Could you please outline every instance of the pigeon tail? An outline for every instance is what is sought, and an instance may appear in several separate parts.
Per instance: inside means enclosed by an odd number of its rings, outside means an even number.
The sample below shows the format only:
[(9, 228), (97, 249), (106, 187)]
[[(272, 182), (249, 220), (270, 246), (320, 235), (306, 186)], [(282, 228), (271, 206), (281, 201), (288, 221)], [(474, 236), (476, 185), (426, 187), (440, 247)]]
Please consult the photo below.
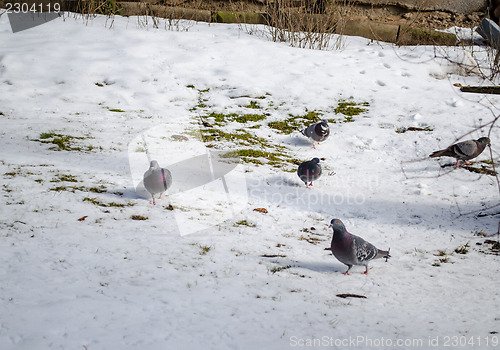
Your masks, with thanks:
[(387, 263), (387, 260), (391, 257), (390, 252), (390, 248), (386, 251), (382, 250), (378, 250), (377, 254), (374, 259), (381, 258), (385, 258)]
[(443, 156), (456, 157), (456, 156), (451, 149), (442, 149), (444, 150), (440, 150), (436, 151), (429, 155), (430, 158), (440, 157)]

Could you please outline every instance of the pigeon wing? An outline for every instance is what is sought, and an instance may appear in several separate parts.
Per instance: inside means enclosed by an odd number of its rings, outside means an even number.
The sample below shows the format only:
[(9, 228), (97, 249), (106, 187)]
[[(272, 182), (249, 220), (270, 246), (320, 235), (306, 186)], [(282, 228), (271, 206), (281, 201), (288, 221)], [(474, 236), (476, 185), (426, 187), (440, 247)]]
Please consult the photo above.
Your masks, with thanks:
[(367, 262), (373, 259), (377, 256), (378, 249), (370, 243), (366, 241), (360, 237), (353, 235), (355, 253), (357, 259), (360, 264)]
[(469, 141), (465, 141), (458, 143), (453, 146), (453, 152), (460, 158), (473, 157), (478, 150), (478, 146), (475, 140), (470, 140)]

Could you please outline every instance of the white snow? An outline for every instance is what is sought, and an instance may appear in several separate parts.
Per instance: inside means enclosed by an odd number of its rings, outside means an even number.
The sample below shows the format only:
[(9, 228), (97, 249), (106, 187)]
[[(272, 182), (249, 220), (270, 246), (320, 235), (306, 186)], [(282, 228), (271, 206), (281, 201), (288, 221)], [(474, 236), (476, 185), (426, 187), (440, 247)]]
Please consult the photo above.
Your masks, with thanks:
[[(0, 342), (2, 349), (144, 349), (431, 348), (445, 348), (457, 341), (468, 349), (497, 348), (500, 329), (499, 257), (482, 253), (484, 239), (475, 233), (495, 234), (498, 228), (498, 210), (499, 196), (496, 178), (459, 169), (439, 167), (450, 160), (423, 159), (434, 150), (445, 147), (498, 114), (499, 96), (463, 94), (453, 83), (477, 85), (482, 80), (453, 66), (444, 56), (464, 62), (473, 58), (461, 48), (401, 47), (346, 36), (341, 50), (318, 51), (294, 48), (242, 30), (238, 25), (187, 23), (178, 32), (138, 25), (138, 18), (115, 18), (111, 29), (103, 16), (87, 21), (66, 17), (13, 35), (6, 14), (0, 17), (0, 173), (2, 177), (0, 217)], [(211, 198), (209, 185), (184, 193), (167, 193), (154, 205), (134, 192), (142, 172), (147, 169), (148, 153), (138, 150), (144, 137), (163, 167), (205, 152), (192, 133), (200, 129), (199, 116), (211, 113), (269, 113), (256, 135), (285, 146), (296, 159), (323, 157), (324, 175), (307, 191), (295, 174), (266, 165), (245, 164), (238, 166), (246, 178), (248, 193), (238, 199), (238, 210), (227, 201)], [(341, 100), (368, 102), (367, 111), (350, 122), (331, 124), (331, 137), (315, 149), (298, 132), (286, 136), (266, 127), (266, 122), (319, 110), (327, 118), (343, 118), (333, 112)], [(329, 254), (331, 231), (327, 226), (332, 218), (341, 218), (350, 232), (360, 235), (383, 250), (390, 247), (392, 259), (371, 262), (372, 271), (365, 276), (362, 267), (353, 267), (350, 277), (342, 274), (346, 267)], [(82, 150), (53, 151), (51, 145), (35, 141), (45, 132), (83, 137), (72, 142)], [(498, 163), (499, 125), (491, 130), (493, 157)], [(198, 225), (202, 222), (214, 222), (200, 231), (180, 233), (179, 225)], [(340, 299), (339, 293), (361, 294), (367, 299)], [(168, 132), (189, 136), (186, 142), (173, 141)], [(88, 200), (121, 204), (125, 207), (102, 207)], [(472, 132), (466, 139), (486, 136), (488, 128)], [(439, 251), (446, 251), (450, 262), (433, 266), (441, 257)], [(469, 242), (469, 253), (462, 255), (453, 251)], [(252, 110), (243, 107), (255, 100), (263, 109)], [(433, 130), (394, 132), (411, 126)], [(72, 175), (77, 182), (59, 181), (63, 175)], [(132, 215), (144, 215), (148, 220), (131, 220)], [(489, 159), (488, 148), (477, 160)], [(231, 130), (243, 127), (235, 123), (227, 126)], [(252, 209), (267, 208), (267, 215)], [(175, 210), (166, 210), (172, 201)]]

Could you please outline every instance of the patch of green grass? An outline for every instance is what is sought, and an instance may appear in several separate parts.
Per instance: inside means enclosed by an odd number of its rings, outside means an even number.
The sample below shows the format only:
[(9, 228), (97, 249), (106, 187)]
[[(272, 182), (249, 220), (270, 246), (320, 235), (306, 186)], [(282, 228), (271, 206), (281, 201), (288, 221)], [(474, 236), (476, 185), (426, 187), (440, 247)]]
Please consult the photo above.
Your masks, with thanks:
[(124, 113), (125, 111), (121, 109), (115, 108), (108, 108), (110, 107), (106, 108), (111, 112)]
[(57, 173), (56, 178), (52, 179), (51, 182), (78, 182), (78, 180), (74, 175), (68, 174), (58, 174)]
[(68, 174), (57, 174), (55, 178), (54, 178), (49, 182), (78, 182), (78, 180), (74, 175)]
[(95, 187), (89, 188), (89, 191), (95, 193), (102, 193), (107, 192), (106, 188), (103, 186), (99, 186), (101, 187)]
[(438, 260), (440, 261), (438, 262), (443, 263), (448, 263), (450, 261), (448, 256), (445, 257)]
[[(74, 192), (78, 190), (79, 191), (85, 192), (102, 193), (107, 191), (101, 185), (101, 188), (94, 187), (90, 188), (87, 188), (83, 186), (78, 186), (58, 185), (60, 186), (53, 187), (48, 190), (53, 191), (59, 192), (63, 191)], [(58, 179), (54, 179), (50, 181), (52, 182), (77, 182), (77, 180), (72, 178), (71, 174), (69, 177), (67, 175), (63, 175), (64, 178), (68, 177), (70, 180), (75, 180), (73, 181), (67, 181)]]
[(41, 143), (52, 144), (56, 146), (50, 149), (60, 151), (64, 150), (67, 151), (80, 151), (84, 150), (89, 151), (93, 150), (95, 148), (92, 146), (87, 146), (83, 148), (76, 145), (78, 140), (82, 140), (87, 137), (79, 137), (70, 135), (66, 135), (53, 132), (44, 132), (40, 134), (39, 139), (32, 139), (32, 141), (36, 141)]
[(317, 244), (321, 242), (322, 240), (318, 238), (314, 237), (313, 237), (309, 235), (307, 237), (303, 235), (300, 236), (299, 240), (303, 240), (308, 242), (308, 243), (316, 245)]
[(272, 274), (276, 274), (274, 273), (278, 272), (288, 269), (292, 267), (291, 265), (287, 265), (285, 266), (276, 266), (271, 268), (270, 271)]
[(13, 177), (19, 174), (18, 172), (12, 171), (11, 172), (7, 172), (2, 175), (7, 176), (11, 176)]
[(236, 122), (241, 123), (253, 122), (257, 122), (266, 118), (266, 116), (265, 115), (255, 114), (244, 114), (246, 115), (238, 116), (235, 120)]
[(419, 127), (407, 127), (409, 128), (403, 127), (398, 128), (394, 131), (397, 133), (404, 133), (408, 131), (427, 131), (429, 132), (434, 130), (435, 129), (429, 126), (427, 126), (423, 128)]
[(102, 207), (115, 207), (122, 208), (128, 206), (133, 206), (136, 204), (130, 202), (125, 204), (112, 202), (110, 203), (105, 203), (100, 201), (95, 198), (86, 197), (82, 200), (85, 202), (89, 202), (95, 205)]
[(461, 167), (471, 172), (481, 174), (493, 176), (497, 176), (497, 172), (491, 169), (486, 168), (486, 166), (482, 166), (479, 168), (467, 165), (465, 165)]
[(369, 102), (363, 102), (359, 103), (352, 101), (341, 100), (338, 104), (338, 105), (334, 110), (335, 114), (343, 114), (346, 116), (352, 117), (358, 115), (367, 111), (367, 108), (364, 108), (369, 106)]
[(189, 84), (185, 86), (187, 87), (185, 88), (195, 89), (195, 86), (191, 84)]
[(209, 118), (214, 118), (216, 124), (221, 125), (227, 124), (229, 122), (234, 121), (240, 123), (257, 122), (266, 118), (266, 115), (256, 114), (248, 114), (240, 115), (236, 113), (225, 114), (212, 112), (207, 116), (202, 119)]
[(133, 220), (142, 221), (144, 220), (148, 220), (148, 217), (140, 215), (132, 215), (131, 218)]
[(320, 112), (312, 111), (300, 116), (296, 116), (290, 115), (287, 119), (280, 121), (269, 122), (268, 126), (284, 134), (290, 134), (294, 131), (297, 131), (314, 122), (317, 122), (322, 119), (320, 118), (322, 114)]
[(285, 134), (289, 134), (296, 130), (298, 130), (299, 126), (295, 123), (291, 123), (289, 122), (294, 120), (292, 119), (286, 119), (288, 120), (281, 121), (277, 121), (269, 122), (268, 125), (269, 127), (277, 130)]
[(62, 191), (66, 191), (74, 193), (77, 190), (81, 191), (85, 191), (85, 187), (81, 186), (77, 187), (78, 186), (71, 186), (62, 185), (48, 189), (51, 191), (61, 192)]
[(254, 109), (260, 109), (262, 108), (256, 101), (252, 101), (248, 104), (250, 105), (245, 106), (245, 108)]
[(210, 246), (198, 244), (198, 246), (200, 249), (200, 250), (199, 254), (201, 255), (205, 255), (210, 251), (212, 247)]
[(56, 186), (58, 187), (51, 188), (48, 190), (53, 191), (59, 192), (61, 191), (65, 191), (67, 190), (67, 186)]
[(238, 157), (247, 158), (264, 158), (269, 160), (270, 161), (282, 161), (282, 158), (279, 157), (279, 154), (270, 152), (252, 149), (240, 149), (240, 150), (229, 152), (223, 155), (222, 156), (222, 157), (227, 158), (234, 158), (238, 156)]
[[(235, 130), (235, 132), (230, 133), (214, 128), (209, 128), (205, 129), (201, 129), (200, 131), (203, 141), (208, 143), (225, 141), (228, 142), (233, 142), (239, 145), (244, 146), (252, 146), (259, 145), (266, 148), (271, 147), (269, 142), (265, 139), (261, 138), (242, 129)], [(216, 145), (212, 145), (213, 148)]]
[(226, 114), (213, 112), (211, 113), (202, 119), (209, 118), (213, 118), (215, 119), (215, 123), (220, 124), (225, 124), (233, 120), (237, 117), (238, 117), (238, 114), (234, 113)]
[(456, 248), (454, 251), (458, 254), (464, 254), (464, 255), (468, 253), (469, 249), (469, 242), (466, 243), (466, 244)]
[(242, 220), (238, 222), (237, 222), (233, 225), (234, 227), (241, 226), (255, 227), (255, 225), (250, 223), (249, 224), (247, 220)]
[(272, 166), (277, 168), (281, 168), (285, 171), (296, 171), (296, 169), (290, 170), (282, 167), (287, 164), (299, 165), (302, 161), (298, 159), (293, 158), (285, 152), (273, 152), (265, 151), (254, 149), (238, 149), (240, 150), (231, 151), (224, 154), (220, 157), (227, 158), (240, 158), (243, 162), (248, 163), (252, 163), (258, 165), (268, 164)]

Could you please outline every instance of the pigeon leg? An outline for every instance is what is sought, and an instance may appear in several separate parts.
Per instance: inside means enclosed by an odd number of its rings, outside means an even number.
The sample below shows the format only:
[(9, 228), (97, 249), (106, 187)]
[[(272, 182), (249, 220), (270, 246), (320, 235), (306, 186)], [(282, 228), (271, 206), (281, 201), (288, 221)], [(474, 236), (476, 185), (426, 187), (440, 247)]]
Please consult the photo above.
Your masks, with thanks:
[(473, 164), (466, 161), (463, 162), (467, 165), (471, 165)]
[(369, 270), (373, 269), (372, 268), (368, 268), (368, 267), (367, 265), (364, 273), (366, 275), (367, 275)]
[(153, 201), (153, 205), (157, 204), (155, 203), (155, 199), (153, 195), (152, 197)]
[(316, 147), (314, 143), (313, 144), (313, 149), (317, 150), (316, 149)]
[(344, 273), (342, 274), (345, 275), (350, 275), (349, 272), (350, 268), (351, 270), (352, 265), (347, 265), (348, 267), (347, 271)]
[(309, 186), (313, 186), (312, 180), (309, 185)]

